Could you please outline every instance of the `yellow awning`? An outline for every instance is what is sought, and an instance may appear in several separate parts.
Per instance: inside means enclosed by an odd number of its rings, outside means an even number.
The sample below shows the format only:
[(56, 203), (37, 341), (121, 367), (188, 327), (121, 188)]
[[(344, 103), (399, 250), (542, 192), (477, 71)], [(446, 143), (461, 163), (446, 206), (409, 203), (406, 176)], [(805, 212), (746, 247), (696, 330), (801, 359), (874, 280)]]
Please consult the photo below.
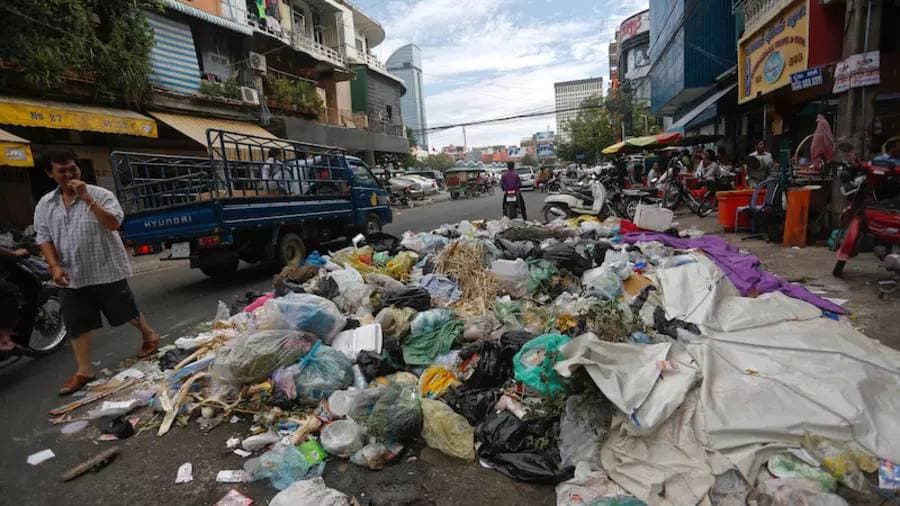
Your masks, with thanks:
[(207, 129), (213, 129), (222, 130), (242, 134), (275, 139), (276, 137), (266, 130), (253, 123), (234, 120), (207, 118), (160, 112), (149, 112), (154, 117), (204, 146), (207, 146)]
[(30, 127), (37, 127), (119, 134), (157, 138), (157, 126), (155, 121), (141, 114), (127, 110), (60, 102), (0, 96), (0, 124), (6, 124)]
[(0, 128), (0, 166), (33, 167), (34, 163), (28, 140), (17, 136)]

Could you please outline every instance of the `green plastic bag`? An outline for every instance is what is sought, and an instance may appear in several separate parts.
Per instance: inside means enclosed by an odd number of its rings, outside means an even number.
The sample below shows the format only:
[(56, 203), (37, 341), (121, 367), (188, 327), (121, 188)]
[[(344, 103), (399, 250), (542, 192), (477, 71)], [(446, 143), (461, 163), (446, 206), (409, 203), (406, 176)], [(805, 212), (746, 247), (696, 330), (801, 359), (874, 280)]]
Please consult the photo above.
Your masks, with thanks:
[(562, 392), (566, 389), (565, 380), (555, 371), (554, 366), (561, 357), (559, 349), (572, 340), (568, 336), (556, 334), (545, 334), (528, 341), (513, 358), (514, 372), (515, 379), (523, 383), (529, 388), (543, 396), (548, 397)]
[(462, 320), (453, 320), (424, 333), (409, 336), (402, 348), (404, 362), (408, 365), (430, 365), (437, 356), (448, 353), (456, 339), (461, 335), (464, 324)]
[(474, 430), (464, 417), (454, 412), (452, 408), (440, 401), (422, 398), (421, 402), (423, 417), (422, 435), (429, 447), (434, 448), (448, 455), (468, 461), (473, 461), (475, 457), (474, 444)]
[(498, 299), (495, 304), (495, 314), (497, 319), (501, 324), (505, 325), (511, 329), (520, 329), (522, 326), (518, 319), (522, 315), (523, 309), (522, 303), (519, 301), (503, 301)]
[(543, 286), (548, 286), (550, 281), (553, 276), (557, 275), (559, 271), (555, 265), (545, 260), (539, 259), (528, 261), (529, 269), (529, 275), (527, 285), (529, 292), (534, 293)]

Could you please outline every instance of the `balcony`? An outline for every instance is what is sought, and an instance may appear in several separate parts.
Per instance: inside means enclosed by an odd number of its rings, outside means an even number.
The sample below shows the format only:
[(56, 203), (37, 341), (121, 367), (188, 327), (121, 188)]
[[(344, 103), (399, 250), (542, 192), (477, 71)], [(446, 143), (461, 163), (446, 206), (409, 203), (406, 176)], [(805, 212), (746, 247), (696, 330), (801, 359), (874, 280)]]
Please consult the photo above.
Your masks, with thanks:
[(384, 63), (383, 63), (374, 55), (370, 53), (367, 53), (365, 58), (366, 64), (383, 73), (388, 73), (387, 69)]
[(299, 32), (295, 32), (292, 37), (291, 44), (297, 50), (305, 52), (318, 59), (330, 62), (338, 66), (347, 67), (347, 61), (341, 51), (335, 49), (320, 43)]

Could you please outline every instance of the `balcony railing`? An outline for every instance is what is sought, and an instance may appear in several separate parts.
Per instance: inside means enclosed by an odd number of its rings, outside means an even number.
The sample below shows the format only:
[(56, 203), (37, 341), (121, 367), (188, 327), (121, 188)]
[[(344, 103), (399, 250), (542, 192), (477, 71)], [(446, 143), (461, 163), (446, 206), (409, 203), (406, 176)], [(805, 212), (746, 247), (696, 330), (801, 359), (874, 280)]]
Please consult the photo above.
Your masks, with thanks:
[(370, 53), (366, 53), (366, 61), (367, 65), (375, 68), (385, 73), (388, 72), (385, 64), (380, 61), (376, 56)]
[(296, 49), (307, 53), (313, 56), (341, 66), (347, 67), (347, 63), (346, 59), (340, 51), (320, 43), (299, 32), (294, 32), (292, 39), (292, 46)]
[(327, 108), (319, 113), (319, 121), (326, 124), (346, 128), (353, 128), (363, 130), (374, 133), (378, 133), (396, 136), (404, 136), (404, 129), (403, 125), (392, 119), (381, 119), (377, 115), (369, 113), (355, 113), (347, 109)]

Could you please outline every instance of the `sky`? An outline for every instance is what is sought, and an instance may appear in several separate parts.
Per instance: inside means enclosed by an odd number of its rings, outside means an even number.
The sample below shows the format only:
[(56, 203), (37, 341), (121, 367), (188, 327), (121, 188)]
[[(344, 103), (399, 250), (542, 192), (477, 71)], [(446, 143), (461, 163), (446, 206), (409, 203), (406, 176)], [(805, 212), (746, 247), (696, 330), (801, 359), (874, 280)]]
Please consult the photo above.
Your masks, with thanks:
[[(426, 114), (428, 127), (500, 117), (534, 111), (552, 111), (554, 104), (553, 82), (603, 76), (605, 83), (609, 77), (608, 47), (616, 28), (624, 19), (648, 7), (648, 0), (354, 0), (356, 5), (382, 23), (386, 33), (386, 41), (371, 50), (384, 62), (397, 48), (413, 42), (422, 50)], [(544, 116), (466, 128), (468, 146), (518, 145), (521, 139), (539, 131), (555, 130), (555, 115)], [(431, 147), (463, 143), (462, 129), (428, 133)]]

